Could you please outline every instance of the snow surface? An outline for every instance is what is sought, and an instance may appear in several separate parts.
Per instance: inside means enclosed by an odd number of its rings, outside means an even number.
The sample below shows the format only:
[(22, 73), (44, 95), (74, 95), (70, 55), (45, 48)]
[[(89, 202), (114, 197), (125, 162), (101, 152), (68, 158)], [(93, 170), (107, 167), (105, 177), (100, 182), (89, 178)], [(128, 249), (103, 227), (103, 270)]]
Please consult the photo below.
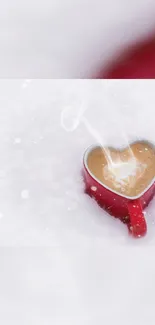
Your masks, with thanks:
[[(155, 138), (154, 118), (153, 118), (155, 102), (155, 81), (84, 81), (20, 80), (0, 80), (0, 87), (0, 203), (0, 323), (4, 325), (24, 324), (85, 325), (107, 324), (134, 325), (154, 325), (155, 319), (154, 307), (155, 295), (155, 264), (154, 260), (155, 244), (155, 199), (146, 211), (148, 226), (148, 233), (146, 237), (138, 240), (129, 237), (126, 227), (119, 221), (109, 216), (91, 199), (83, 193), (83, 185), (81, 174), (83, 152), (88, 146), (96, 142), (98, 137), (108, 144), (124, 146), (129, 141), (139, 138), (145, 138), (153, 142)], [(81, 122), (77, 122), (77, 116), (81, 117)]]
[(96, 68), (106, 64), (110, 57), (114, 55), (116, 51), (133, 41), (145, 36), (155, 28), (154, 15), (155, 17), (155, 0), (149, 0), (72, 0), (7, 0), (1, 1), (0, 8), (0, 78), (64, 78), (90, 76), (95, 73)]

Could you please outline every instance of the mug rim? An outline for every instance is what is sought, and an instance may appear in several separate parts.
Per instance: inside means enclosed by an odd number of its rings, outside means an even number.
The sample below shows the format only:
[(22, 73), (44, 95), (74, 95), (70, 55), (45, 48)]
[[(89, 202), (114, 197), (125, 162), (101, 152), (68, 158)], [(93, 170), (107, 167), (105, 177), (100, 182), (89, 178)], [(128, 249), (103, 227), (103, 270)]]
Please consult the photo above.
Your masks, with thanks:
[[(140, 199), (151, 187), (154, 184), (155, 180), (155, 175), (149, 185), (142, 191), (139, 195), (131, 197), (131, 196), (124, 195), (112, 189), (103, 183), (95, 177), (89, 169), (87, 164), (88, 156), (92, 150), (98, 148), (102, 148), (101, 144), (94, 144), (90, 146), (85, 150), (83, 158), (84, 168), (85, 166), (86, 170), (93, 179), (103, 187), (110, 191), (111, 192), (123, 198), (130, 199), (128, 200), (133, 200)], [(148, 144), (153, 148), (155, 148), (155, 145), (149, 141), (144, 139), (140, 140), (140, 138), (137, 142), (136, 140), (130, 143), (130, 145), (132, 145), (136, 143), (143, 143)], [(120, 150), (120, 148), (119, 147), (105, 146), (107, 148), (111, 149)], [(124, 146), (121, 146), (121, 150), (125, 149), (126, 148), (125, 144)]]

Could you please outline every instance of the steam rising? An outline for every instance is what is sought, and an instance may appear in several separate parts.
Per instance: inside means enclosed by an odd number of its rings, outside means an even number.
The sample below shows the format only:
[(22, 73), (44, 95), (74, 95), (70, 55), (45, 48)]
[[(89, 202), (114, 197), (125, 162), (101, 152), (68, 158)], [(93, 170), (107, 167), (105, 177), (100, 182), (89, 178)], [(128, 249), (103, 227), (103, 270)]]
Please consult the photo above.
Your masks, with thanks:
[(128, 149), (129, 154), (130, 152), (130, 157), (129, 161), (125, 162), (121, 160), (121, 157), (115, 161), (113, 161), (109, 149), (104, 146), (103, 139), (100, 135), (98, 131), (92, 126), (88, 120), (84, 115), (85, 111), (87, 110), (88, 106), (83, 103), (76, 109), (71, 106), (66, 107), (62, 112), (61, 117), (61, 125), (66, 132), (74, 132), (82, 122), (87, 130), (95, 140), (102, 148), (102, 149), (107, 161), (107, 167), (103, 168), (103, 172), (105, 177), (111, 177), (118, 187), (123, 186), (128, 183), (128, 186), (132, 187), (135, 186), (135, 183), (130, 184), (129, 180), (130, 176), (136, 175), (138, 171), (138, 179), (142, 175), (144, 171), (146, 166), (141, 165), (136, 159), (130, 146), (128, 140), (124, 131), (120, 131)]

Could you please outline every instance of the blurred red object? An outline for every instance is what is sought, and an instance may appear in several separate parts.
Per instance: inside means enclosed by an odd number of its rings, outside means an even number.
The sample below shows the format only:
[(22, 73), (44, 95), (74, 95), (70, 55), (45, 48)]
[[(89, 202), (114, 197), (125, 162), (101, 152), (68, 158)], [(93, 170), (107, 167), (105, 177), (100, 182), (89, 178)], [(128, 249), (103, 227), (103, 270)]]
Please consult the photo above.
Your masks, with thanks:
[(114, 61), (106, 68), (108, 69), (101, 70), (96, 77), (96, 79), (100, 79), (104, 78), (111, 79), (154, 79), (155, 77), (155, 37), (138, 44), (131, 48), (132, 47), (129, 48), (124, 52)]

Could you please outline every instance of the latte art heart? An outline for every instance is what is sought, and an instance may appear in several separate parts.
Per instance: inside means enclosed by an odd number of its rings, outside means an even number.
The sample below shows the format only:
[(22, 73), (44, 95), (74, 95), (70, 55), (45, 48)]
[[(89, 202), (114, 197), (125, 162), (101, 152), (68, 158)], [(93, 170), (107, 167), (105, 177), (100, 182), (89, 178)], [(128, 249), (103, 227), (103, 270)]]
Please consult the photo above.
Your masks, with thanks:
[[(125, 149), (122, 151), (111, 149), (108, 148), (108, 155), (110, 155), (110, 160), (107, 161), (105, 151), (106, 150), (100, 147), (95, 149), (89, 154), (87, 163), (90, 170), (95, 177), (111, 189), (121, 194), (133, 197), (138, 195), (145, 190), (150, 183), (153, 179), (155, 175), (155, 152), (153, 147), (147, 143), (138, 142)], [(111, 163), (108, 162), (111, 161)]]
[(115, 163), (112, 165), (106, 165), (103, 169), (103, 173), (105, 180), (113, 182), (116, 188), (122, 188), (122, 191), (128, 191), (128, 188), (133, 188), (138, 178), (140, 178), (143, 174), (147, 166), (148, 165), (140, 163), (137, 159), (132, 159), (127, 162), (121, 162)]

